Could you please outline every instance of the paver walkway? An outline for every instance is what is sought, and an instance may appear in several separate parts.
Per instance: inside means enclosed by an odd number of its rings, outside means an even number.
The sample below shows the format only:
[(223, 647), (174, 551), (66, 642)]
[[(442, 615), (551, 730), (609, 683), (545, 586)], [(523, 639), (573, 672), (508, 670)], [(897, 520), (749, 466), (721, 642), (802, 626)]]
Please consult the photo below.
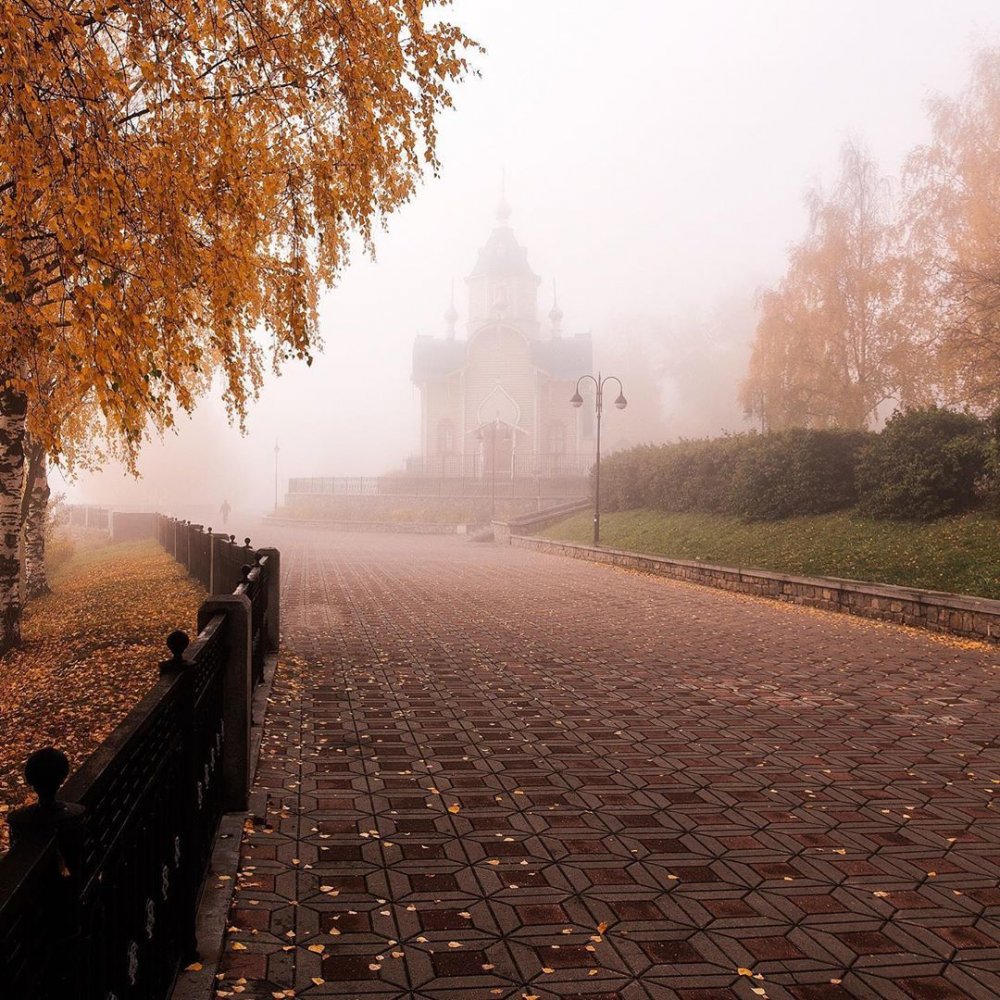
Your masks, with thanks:
[(288, 532), (275, 537), (284, 557), (284, 665), (275, 682), (256, 788), (267, 791), (267, 824), (247, 830), (219, 994), (249, 997), (528, 998), (901, 998), (1000, 997), (1000, 827), (992, 800), (1000, 785), (1000, 686), (996, 651), (870, 622), (801, 609), (569, 560), (450, 538), (412, 538)]

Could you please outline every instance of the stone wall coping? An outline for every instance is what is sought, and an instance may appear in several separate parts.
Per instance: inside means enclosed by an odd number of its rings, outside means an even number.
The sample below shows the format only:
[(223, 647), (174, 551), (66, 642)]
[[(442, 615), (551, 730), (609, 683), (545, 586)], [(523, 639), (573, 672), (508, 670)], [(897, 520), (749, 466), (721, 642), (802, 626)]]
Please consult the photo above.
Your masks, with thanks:
[(529, 527), (538, 522), (545, 521), (555, 516), (560, 516), (590, 507), (591, 500), (581, 499), (569, 501), (534, 512), (503, 520), (498, 519), (495, 523), (511, 528), (518, 528)]
[(813, 577), (784, 574), (762, 569), (726, 566), (694, 560), (674, 559), (662, 556), (602, 546), (598, 547), (536, 536), (517, 536), (519, 543), (531, 543), (535, 545), (558, 546), (598, 556), (606, 555), (644, 561), (650, 564), (694, 569), (703, 572), (725, 574), (740, 580), (763, 580), (844, 592), (853, 592), (891, 600), (938, 606), (1000, 617), (1000, 600), (886, 584), (832, 577)]
[(348, 520), (337, 520), (326, 518), (316, 518), (312, 519), (279, 517), (267, 515), (265, 519), (268, 523), (290, 526), (317, 527), (322, 528), (361, 531), (436, 534), (459, 534), (467, 525), (455, 523), (423, 522), (360, 521)]

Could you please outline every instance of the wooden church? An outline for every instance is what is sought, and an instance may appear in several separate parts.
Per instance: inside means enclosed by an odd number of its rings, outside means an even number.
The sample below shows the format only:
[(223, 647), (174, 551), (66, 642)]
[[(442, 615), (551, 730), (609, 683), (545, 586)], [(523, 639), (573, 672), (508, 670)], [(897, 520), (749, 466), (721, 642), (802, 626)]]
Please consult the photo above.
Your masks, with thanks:
[(426, 475), (501, 478), (578, 476), (586, 473), (593, 460), (593, 407), (573, 408), (569, 403), (579, 376), (592, 371), (592, 347), (590, 334), (564, 335), (561, 311), (555, 301), (545, 323), (539, 319), (538, 292), (541, 279), (530, 269), (525, 248), (518, 243), (510, 224), (511, 210), (501, 199), (494, 228), (467, 279), (467, 312), (461, 335), (454, 301), (445, 314), (446, 329), (443, 337), (418, 336), (414, 342), (412, 376), (421, 393), (421, 455), (408, 463), (409, 471)]

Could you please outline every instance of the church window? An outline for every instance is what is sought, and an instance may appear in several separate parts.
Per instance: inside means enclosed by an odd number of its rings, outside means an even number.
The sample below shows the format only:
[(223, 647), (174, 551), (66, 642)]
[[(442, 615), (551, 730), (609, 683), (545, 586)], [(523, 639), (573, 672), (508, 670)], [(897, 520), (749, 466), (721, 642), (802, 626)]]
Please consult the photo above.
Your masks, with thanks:
[(452, 421), (446, 419), (439, 422), (437, 430), (437, 450), (438, 454), (445, 455), (453, 453), (455, 441), (454, 428)]

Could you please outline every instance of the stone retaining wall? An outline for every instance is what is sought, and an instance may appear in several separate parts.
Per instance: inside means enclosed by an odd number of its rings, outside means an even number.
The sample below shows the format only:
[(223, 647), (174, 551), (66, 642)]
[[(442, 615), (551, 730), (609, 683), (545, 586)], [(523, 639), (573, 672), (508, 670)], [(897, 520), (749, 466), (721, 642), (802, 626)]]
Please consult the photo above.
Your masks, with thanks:
[(933, 591), (825, 577), (802, 577), (757, 570), (740, 569), (686, 560), (678, 560), (607, 548), (600, 548), (536, 537), (509, 534), (510, 544), (523, 548), (600, 562), (736, 592), (768, 597), (792, 603), (894, 622), (991, 642), (1000, 641), (1000, 601)]
[(378, 524), (395, 522), (416, 523), (464, 523), (487, 524), (495, 509), (496, 517), (514, 519), (537, 512), (541, 508), (575, 499), (571, 496), (552, 497), (543, 495), (509, 497), (498, 495), (493, 503), (487, 491), (476, 495), (451, 494), (433, 495), (414, 495), (392, 494), (378, 495), (288, 494), (285, 507), (288, 513), (305, 519)]
[(436, 535), (459, 534), (466, 533), (466, 524), (380, 521), (335, 520), (329, 519), (282, 518), (270, 515), (266, 519), (268, 523), (342, 531), (384, 533), (394, 533)]
[(505, 521), (494, 520), (492, 524), (494, 541), (504, 544), (509, 544), (512, 537), (516, 535), (521, 536), (542, 530), (564, 519), (577, 511), (588, 509), (592, 506), (592, 501), (587, 499), (574, 499), (561, 504), (544, 509), (538, 512)]

